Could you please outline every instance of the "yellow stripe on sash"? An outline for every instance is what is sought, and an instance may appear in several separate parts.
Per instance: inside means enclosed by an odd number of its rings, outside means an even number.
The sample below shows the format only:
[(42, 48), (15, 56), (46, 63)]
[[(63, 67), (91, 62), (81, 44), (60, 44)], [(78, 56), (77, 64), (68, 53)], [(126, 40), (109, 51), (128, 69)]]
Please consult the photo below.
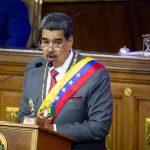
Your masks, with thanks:
[[(51, 104), (54, 100), (56, 97), (58, 93), (67, 82), (80, 70), (83, 66), (89, 62), (89, 61), (94, 60), (94, 59), (90, 57), (87, 57), (83, 59), (76, 64), (68, 71), (67, 72), (62, 78), (52, 89), (48, 94), (47, 96), (42, 103), (38, 111), (38, 114), (43, 108), (45, 109), (49, 109)], [(50, 112), (50, 110), (47, 111)]]

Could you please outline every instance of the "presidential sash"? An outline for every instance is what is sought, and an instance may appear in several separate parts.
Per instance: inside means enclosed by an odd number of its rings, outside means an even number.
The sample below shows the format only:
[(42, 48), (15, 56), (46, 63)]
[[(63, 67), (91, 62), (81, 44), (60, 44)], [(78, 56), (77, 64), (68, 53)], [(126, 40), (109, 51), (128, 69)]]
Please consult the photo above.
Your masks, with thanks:
[(45, 114), (45, 118), (46, 116), (52, 123), (54, 120), (60, 112), (65, 105), (69, 98), (70, 97), (90, 78), (93, 74), (96, 71), (102, 68), (104, 68), (104, 66), (97, 62), (97, 61), (90, 57), (86, 57), (73, 66), (62, 78), (52, 89), (48, 94), (46, 98), (45, 98), (38, 111), (38, 115), (41, 110), (44, 110)]

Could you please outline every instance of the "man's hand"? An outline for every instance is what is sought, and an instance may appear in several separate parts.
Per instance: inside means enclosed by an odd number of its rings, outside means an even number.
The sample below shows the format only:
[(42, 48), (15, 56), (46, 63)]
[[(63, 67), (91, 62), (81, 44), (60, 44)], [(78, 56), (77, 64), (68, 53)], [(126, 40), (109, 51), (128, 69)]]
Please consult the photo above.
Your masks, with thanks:
[(44, 128), (51, 130), (53, 130), (54, 132), (54, 128), (52, 124), (50, 124), (50, 122), (46, 117), (45, 121)]
[(38, 117), (37, 124), (45, 128), (50, 130), (54, 130), (54, 128), (52, 124), (50, 124), (49, 120), (47, 118), (43, 117)]
[(43, 127), (44, 127), (45, 122), (45, 118), (37, 117), (37, 124)]

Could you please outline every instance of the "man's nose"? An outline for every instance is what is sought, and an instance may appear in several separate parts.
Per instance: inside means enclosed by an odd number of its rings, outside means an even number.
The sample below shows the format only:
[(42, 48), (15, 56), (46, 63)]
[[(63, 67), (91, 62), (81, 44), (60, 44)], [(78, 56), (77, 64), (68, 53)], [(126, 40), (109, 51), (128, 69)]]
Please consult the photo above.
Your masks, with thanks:
[(50, 43), (49, 44), (47, 51), (52, 52), (50, 51), (54, 51), (53, 45), (54, 44)]

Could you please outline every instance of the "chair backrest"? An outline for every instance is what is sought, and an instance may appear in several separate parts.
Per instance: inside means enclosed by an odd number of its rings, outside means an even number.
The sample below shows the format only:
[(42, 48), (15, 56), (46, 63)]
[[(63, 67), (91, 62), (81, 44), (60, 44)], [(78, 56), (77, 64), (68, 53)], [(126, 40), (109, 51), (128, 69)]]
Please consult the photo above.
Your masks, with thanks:
[(39, 37), (39, 28), (41, 20), (42, 12), (42, 8), (43, 0), (23, 0), (27, 6), (28, 8), (29, 15), (30, 25), (31, 23), (32, 30), (27, 46), (29, 48), (35, 47), (35, 45), (38, 41)]

